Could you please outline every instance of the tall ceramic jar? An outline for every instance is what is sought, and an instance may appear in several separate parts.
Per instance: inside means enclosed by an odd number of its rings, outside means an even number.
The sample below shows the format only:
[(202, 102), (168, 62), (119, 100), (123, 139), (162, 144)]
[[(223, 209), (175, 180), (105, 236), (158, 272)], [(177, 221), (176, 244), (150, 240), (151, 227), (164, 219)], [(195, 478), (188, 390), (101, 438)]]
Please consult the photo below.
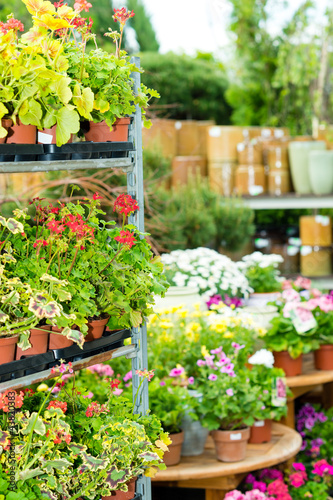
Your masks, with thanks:
[(309, 173), (311, 188), (313, 193), (317, 195), (325, 195), (333, 193), (333, 150), (329, 150), (325, 151), (310, 151), (309, 156)]
[(288, 146), (289, 157), (291, 176), (294, 189), (297, 194), (312, 194), (312, 189), (309, 172), (309, 159), (310, 151), (322, 151), (326, 149), (326, 143), (323, 141), (291, 141)]

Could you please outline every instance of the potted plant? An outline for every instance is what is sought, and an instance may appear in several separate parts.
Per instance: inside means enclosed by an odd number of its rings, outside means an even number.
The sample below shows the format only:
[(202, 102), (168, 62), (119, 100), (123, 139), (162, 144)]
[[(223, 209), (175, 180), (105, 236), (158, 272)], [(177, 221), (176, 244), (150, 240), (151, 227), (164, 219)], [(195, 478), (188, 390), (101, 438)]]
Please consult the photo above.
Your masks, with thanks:
[(282, 289), (281, 284), (280, 272), (278, 269), (278, 264), (283, 262), (283, 257), (276, 254), (265, 255), (260, 252), (255, 252), (251, 254), (244, 256), (238, 264), (239, 270), (242, 271), (247, 279), (252, 292), (244, 304), (248, 306), (265, 307), (267, 303), (275, 300), (279, 297), (279, 293)]
[(291, 394), (284, 381), (285, 374), (282, 369), (277, 368), (263, 364), (252, 363), (259, 357), (255, 355), (248, 359), (251, 366), (249, 373), (250, 383), (260, 389), (258, 396), (262, 405), (254, 416), (255, 420), (250, 430), (250, 436), (249, 443), (254, 444), (259, 444), (265, 442), (269, 442), (271, 439), (272, 420), (278, 421), (287, 414), (287, 396)]
[(188, 392), (186, 387), (174, 382), (172, 377), (161, 379), (156, 377), (150, 382), (149, 389), (149, 396), (150, 406), (152, 413), (156, 414), (162, 424), (164, 431), (168, 433), (171, 441), (168, 447), (169, 451), (164, 454), (164, 463), (168, 466), (176, 465), (180, 462), (182, 444), (184, 439), (184, 434), (181, 428), (182, 421), (188, 408), (191, 408), (192, 399)]
[(104, 34), (113, 39), (116, 45), (116, 53), (109, 53), (99, 48), (84, 54), (83, 59), (78, 59), (75, 46), (66, 47), (65, 51), (69, 61), (68, 73), (73, 80), (80, 82), (83, 86), (91, 89), (94, 95), (94, 106), (89, 121), (82, 120), (81, 128), (86, 140), (95, 142), (114, 141), (127, 141), (127, 131), (130, 120), (129, 116), (134, 112), (136, 104), (141, 108), (144, 126), (151, 127), (151, 121), (146, 119), (146, 108), (151, 97), (160, 97), (154, 89), (149, 89), (141, 83), (138, 93), (134, 93), (132, 72), (142, 72), (130, 59), (126, 51), (120, 49), (124, 27), (128, 19), (134, 16), (134, 11), (130, 12), (124, 7), (120, 9), (114, 9), (113, 20), (120, 22), (120, 33), (110, 31)]
[(246, 448), (250, 435), (250, 427), (253, 423), (258, 410), (262, 406), (259, 396), (259, 387), (250, 383), (247, 369), (242, 362), (238, 362), (238, 357), (244, 346), (235, 343), (233, 353), (227, 356), (221, 346), (208, 353), (204, 358), (197, 361), (200, 370), (198, 380), (198, 388), (203, 395), (202, 408), (204, 415), (201, 423), (210, 430), (215, 444), (216, 454), (218, 460), (229, 462), (239, 461), (245, 459)]
[[(170, 296), (171, 304), (178, 305), (183, 298), (182, 296), (187, 289), (191, 290), (192, 295), (186, 303), (198, 301), (198, 292), (204, 303), (211, 297), (219, 293), (223, 299), (226, 295), (234, 297), (242, 297), (247, 295), (250, 291), (249, 285), (247, 280), (234, 262), (227, 257), (215, 251), (208, 248), (195, 248), (197, 249), (175, 250), (167, 254), (162, 254), (161, 259), (165, 267), (165, 271), (166, 277), (171, 286), (170, 290), (166, 296)], [(170, 294), (176, 292), (175, 299)], [(193, 301), (193, 291), (196, 295)], [(159, 304), (163, 308), (163, 301)], [(168, 301), (164, 307), (168, 307)]]
[(317, 327), (312, 335), (315, 364), (315, 368), (318, 370), (331, 370), (333, 366), (333, 297), (331, 293), (329, 294), (323, 294), (318, 297), (312, 299), (310, 302), (312, 308), (312, 312), (317, 322)]
[(282, 292), (281, 301), (275, 303), (278, 308), (278, 315), (271, 320), (271, 326), (262, 337), (266, 348), (273, 352), (275, 360), (275, 366), (283, 369), (288, 377), (298, 375), (302, 372), (302, 356), (307, 353), (313, 350), (313, 336), (318, 326), (311, 310), (311, 300), (308, 301), (294, 289), (289, 289)]

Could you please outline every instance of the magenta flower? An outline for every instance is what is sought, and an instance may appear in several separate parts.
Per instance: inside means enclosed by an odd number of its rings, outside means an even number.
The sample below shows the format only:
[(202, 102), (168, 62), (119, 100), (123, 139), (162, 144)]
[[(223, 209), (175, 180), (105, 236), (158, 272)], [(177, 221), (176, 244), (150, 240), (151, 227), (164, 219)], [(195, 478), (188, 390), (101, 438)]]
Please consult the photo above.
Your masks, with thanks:
[(126, 382), (127, 382), (132, 379), (132, 370), (128, 371), (130, 372), (127, 372), (123, 378), (123, 381)]
[(296, 472), (297, 471), (305, 472), (306, 468), (305, 468), (304, 464), (300, 463), (293, 463), (292, 466)]
[(322, 477), (328, 475), (333, 475), (333, 466), (328, 463), (325, 459), (321, 459), (323, 460), (320, 460), (314, 465), (313, 474), (316, 474)]
[(189, 385), (193, 385), (194, 383), (194, 376), (193, 378), (192, 376), (188, 378), (188, 383)]
[(184, 375), (185, 369), (182, 367), (178, 367), (180, 368), (174, 368), (170, 371), (169, 376), (172, 377), (176, 377), (174, 378), (181, 376), (183, 373)]
[(302, 472), (296, 472), (290, 475), (290, 484), (296, 488), (298, 488), (304, 485), (307, 478), (307, 477), (306, 473)]
[(235, 342), (232, 342), (232, 347), (237, 351), (242, 349), (246, 346), (245, 345), (241, 345)]
[(226, 394), (229, 396), (233, 396), (234, 394), (233, 390), (234, 389), (230, 388), (226, 390)]
[(206, 362), (203, 360), (198, 360), (197, 362), (197, 366), (201, 367), (206, 365)]
[(208, 377), (209, 380), (211, 381), (215, 381), (217, 380), (217, 376), (214, 374), (210, 374)]
[(162, 380), (160, 383), (160, 386), (165, 386), (166, 385), (165, 381)]

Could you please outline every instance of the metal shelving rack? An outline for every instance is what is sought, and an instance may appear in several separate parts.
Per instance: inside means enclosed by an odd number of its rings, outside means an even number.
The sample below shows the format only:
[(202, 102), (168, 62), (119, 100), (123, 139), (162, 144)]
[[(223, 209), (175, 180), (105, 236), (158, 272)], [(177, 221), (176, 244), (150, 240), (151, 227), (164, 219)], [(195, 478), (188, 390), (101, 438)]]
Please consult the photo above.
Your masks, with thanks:
[[(0, 162), (0, 173), (19, 173), (64, 170), (122, 168), (127, 174), (127, 192), (138, 201), (139, 211), (130, 218), (129, 222), (137, 227), (140, 232), (144, 232), (144, 207), (142, 151), (141, 110), (137, 104), (129, 130), (128, 142), (133, 144), (134, 148), (129, 148), (126, 142), (126, 149), (129, 153), (127, 157), (79, 160), (38, 161), (8, 162)], [(137, 370), (143, 370), (148, 368), (147, 346), (147, 335), (146, 326), (134, 328), (130, 331), (131, 344), (120, 347), (109, 346), (106, 351), (81, 360), (73, 361), (73, 369), (78, 370), (88, 366), (122, 356), (132, 359), (133, 383), (133, 402), (140, 383), (139, 377), (136, 373)], [(27, 386), (35, 382), (45, 380), (53, 377), (49, 369), (18, 378), (0, 383), (0, 392), (10, 388), (15, 389)], [(151, 500), (151, 479), (146, 477), (139, 477), (137, 482), (135, 499)], [(136, 413), (144, 413), (149, 409), (148, 394), (148, 383), (145, 379), (136, 398)], [(135, 72), (132, 76), (134, 80), (134, 92), (138, 93), (140, 86), (140, 72)], [(132, 61), (139, 69), (140, 65), (140, 58), (133, 56)]]

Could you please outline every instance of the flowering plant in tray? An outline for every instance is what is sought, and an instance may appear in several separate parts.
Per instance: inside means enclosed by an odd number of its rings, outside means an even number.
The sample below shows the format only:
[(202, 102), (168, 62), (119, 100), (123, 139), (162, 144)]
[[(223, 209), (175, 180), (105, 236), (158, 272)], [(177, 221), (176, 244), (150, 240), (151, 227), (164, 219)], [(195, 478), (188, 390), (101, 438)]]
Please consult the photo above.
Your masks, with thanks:
[(244, 256), (240, 262), (238, 262), (238, 269), (243, 272), (246, 277), (253, 292), (258, 293), (264, 293), (277, 292), (281, 290), (281, 283), (280, 272), (278, 269), (278, 264), (283, 262), (283, 257), (276, 254), (263, 254), (260, 252), (254, 252), (254, 253)]
[(175, 250), (167, 254), (162, 254), (161, 258), (164, 265), (167, 279), (172, 286), (192, 286), (198, 288), (200, 294), (204, 296), (207, 300), (212, 296), (219, 294), (223, 299), (226, 295), (233, 297), (242, 297), (247, 295), (251, 290), (249, 286), (248, 281), (244, 275), (233, 261), (227, 257), (211, 249), (200, 247), (200, 248), (184, 250)]

